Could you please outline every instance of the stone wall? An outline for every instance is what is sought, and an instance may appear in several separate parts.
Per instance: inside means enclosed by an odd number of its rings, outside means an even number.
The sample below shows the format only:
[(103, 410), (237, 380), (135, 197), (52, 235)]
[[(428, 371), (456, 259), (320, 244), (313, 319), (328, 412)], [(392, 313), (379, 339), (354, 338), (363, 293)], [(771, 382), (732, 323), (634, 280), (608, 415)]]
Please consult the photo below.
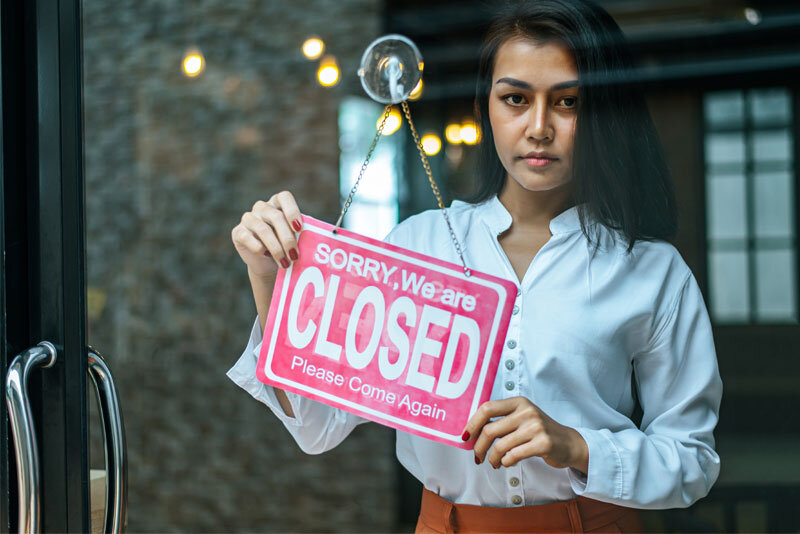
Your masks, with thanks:
[[(85, 146), (90, 343), (107, 357), (119, 387), (126, 426), (129, 457), (129, 531), (386, 531), (395, 523), (394, 433), (377, 425), (362, 425), (340, 448), (320, 456), (303, 455), (275, 416), (224, 377), (243, 349), (256, 312), (243, 264), (234, 251), (229, 233), (255, 201), (285, 188), (294, 191), (304, 212), (330, 221), (339, 210), (338, 182), (337, 104), (345, 94), (360, 94), (355, 73), (364, 46), (380, 34), (380, 0), (192, 0), (84, 0), (83, 7)], [(330, 90), (315, 83), (316, 64), (301, 57), (300, 44), (311, 34), (321, 35), (341, 64), (344, 82)], [(208, 64), (198, 78), (187, 78), (181, 71), (182, 56), (189, 46), (199, 46)], [(92, 467), (103, 467), (99, 419), (92, 415)]]

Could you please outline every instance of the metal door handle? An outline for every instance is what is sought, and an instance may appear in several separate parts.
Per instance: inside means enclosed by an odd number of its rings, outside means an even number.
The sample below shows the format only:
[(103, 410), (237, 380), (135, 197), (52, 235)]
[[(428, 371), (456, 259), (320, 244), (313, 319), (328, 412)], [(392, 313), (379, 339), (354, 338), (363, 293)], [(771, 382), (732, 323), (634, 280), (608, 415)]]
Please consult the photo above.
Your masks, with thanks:
[(116, 534), (122, 532), (126, 522), (127, 500), (127, 455), (123, 421), (116, 387), (110, 371), (102, 356), (90, 346), (88, 352), (88, 370), (94, 384), (98, 399), (105, 440), (106, 480), (106, 502), (104, 532)]
[(37, 533), (40, 529), (40, 472), (38, 451), (34, 426), (28, 394), (28, 380), (31, 370), (36, 367), (49, 368), (56, 362), (57, 352), (52, 343), (45, 341), (17, 355), (13, 360), (8, 370), (5, 387), (5, 393), (14, 442), (18, 477), (18, 517), (19, 533)]

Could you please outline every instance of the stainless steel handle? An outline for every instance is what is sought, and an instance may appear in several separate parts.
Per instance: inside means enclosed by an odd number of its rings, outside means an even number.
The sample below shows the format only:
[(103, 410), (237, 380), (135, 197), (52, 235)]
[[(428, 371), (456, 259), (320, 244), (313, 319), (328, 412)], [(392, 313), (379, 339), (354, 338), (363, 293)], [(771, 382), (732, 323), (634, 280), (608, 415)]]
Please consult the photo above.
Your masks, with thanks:
[(127, 508), (127, 455), (123, 421), (116, 387), (110, 371), (102, 356), (90, 346), (88, 352), (88, 370), (94, 384), (98, 399), (105, 440), (106, 480), (106, 500), (104, 532), (116, 534), (122, 532), (125, 525)]
[(56, 362), (57, 352), (52, 343), (44, 341), (17, 355), (11, 363), (6, 377), (5, 394), (15, 447), (18, 482), (18, 521), (20, 533), (37, 533), (40, 529), (40, 510), (39, 459), (34, 424), (28, 394), (28, 380), (31, 370), (36, 367), (49, 368)]

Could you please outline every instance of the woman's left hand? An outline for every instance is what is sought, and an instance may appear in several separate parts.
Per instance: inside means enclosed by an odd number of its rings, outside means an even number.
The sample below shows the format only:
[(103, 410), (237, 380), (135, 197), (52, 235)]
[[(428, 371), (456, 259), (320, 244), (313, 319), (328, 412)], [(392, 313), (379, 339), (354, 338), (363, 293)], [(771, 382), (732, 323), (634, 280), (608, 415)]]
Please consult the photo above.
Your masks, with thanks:
[[(575, 429), (560, 424), (551, 418), (526, 398), (521, 396), (507, 399), (488, 401), (482, 404), (470, 419), (464, 430), (464, 436), (467, 440), (473, 436), (477, 436), (474, 446), (475, 462), (480, 464), (485, 458), (495, 468), (513, 466), (521, 460), (530, 457), (539, 456), (549, 465), (556, 468), (572, 467), (585, 474), (588, 470), (588, 448), (584, 439)], [(484, 457), (491, 446), (491, 452), (487, 458)], [(495, 416), (500, 418), (490, 422)]]

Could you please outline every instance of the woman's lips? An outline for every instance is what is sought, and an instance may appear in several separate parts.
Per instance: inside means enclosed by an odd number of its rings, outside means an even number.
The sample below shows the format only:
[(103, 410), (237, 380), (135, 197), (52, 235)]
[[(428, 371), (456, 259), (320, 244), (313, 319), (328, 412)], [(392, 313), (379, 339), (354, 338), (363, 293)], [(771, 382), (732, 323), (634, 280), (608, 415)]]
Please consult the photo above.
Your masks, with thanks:
[(524, 157), (523, 160), (529, 165), (533, 167), (544, 167), (553, 163), (558, 160), (556, 159), (544, 157)]

